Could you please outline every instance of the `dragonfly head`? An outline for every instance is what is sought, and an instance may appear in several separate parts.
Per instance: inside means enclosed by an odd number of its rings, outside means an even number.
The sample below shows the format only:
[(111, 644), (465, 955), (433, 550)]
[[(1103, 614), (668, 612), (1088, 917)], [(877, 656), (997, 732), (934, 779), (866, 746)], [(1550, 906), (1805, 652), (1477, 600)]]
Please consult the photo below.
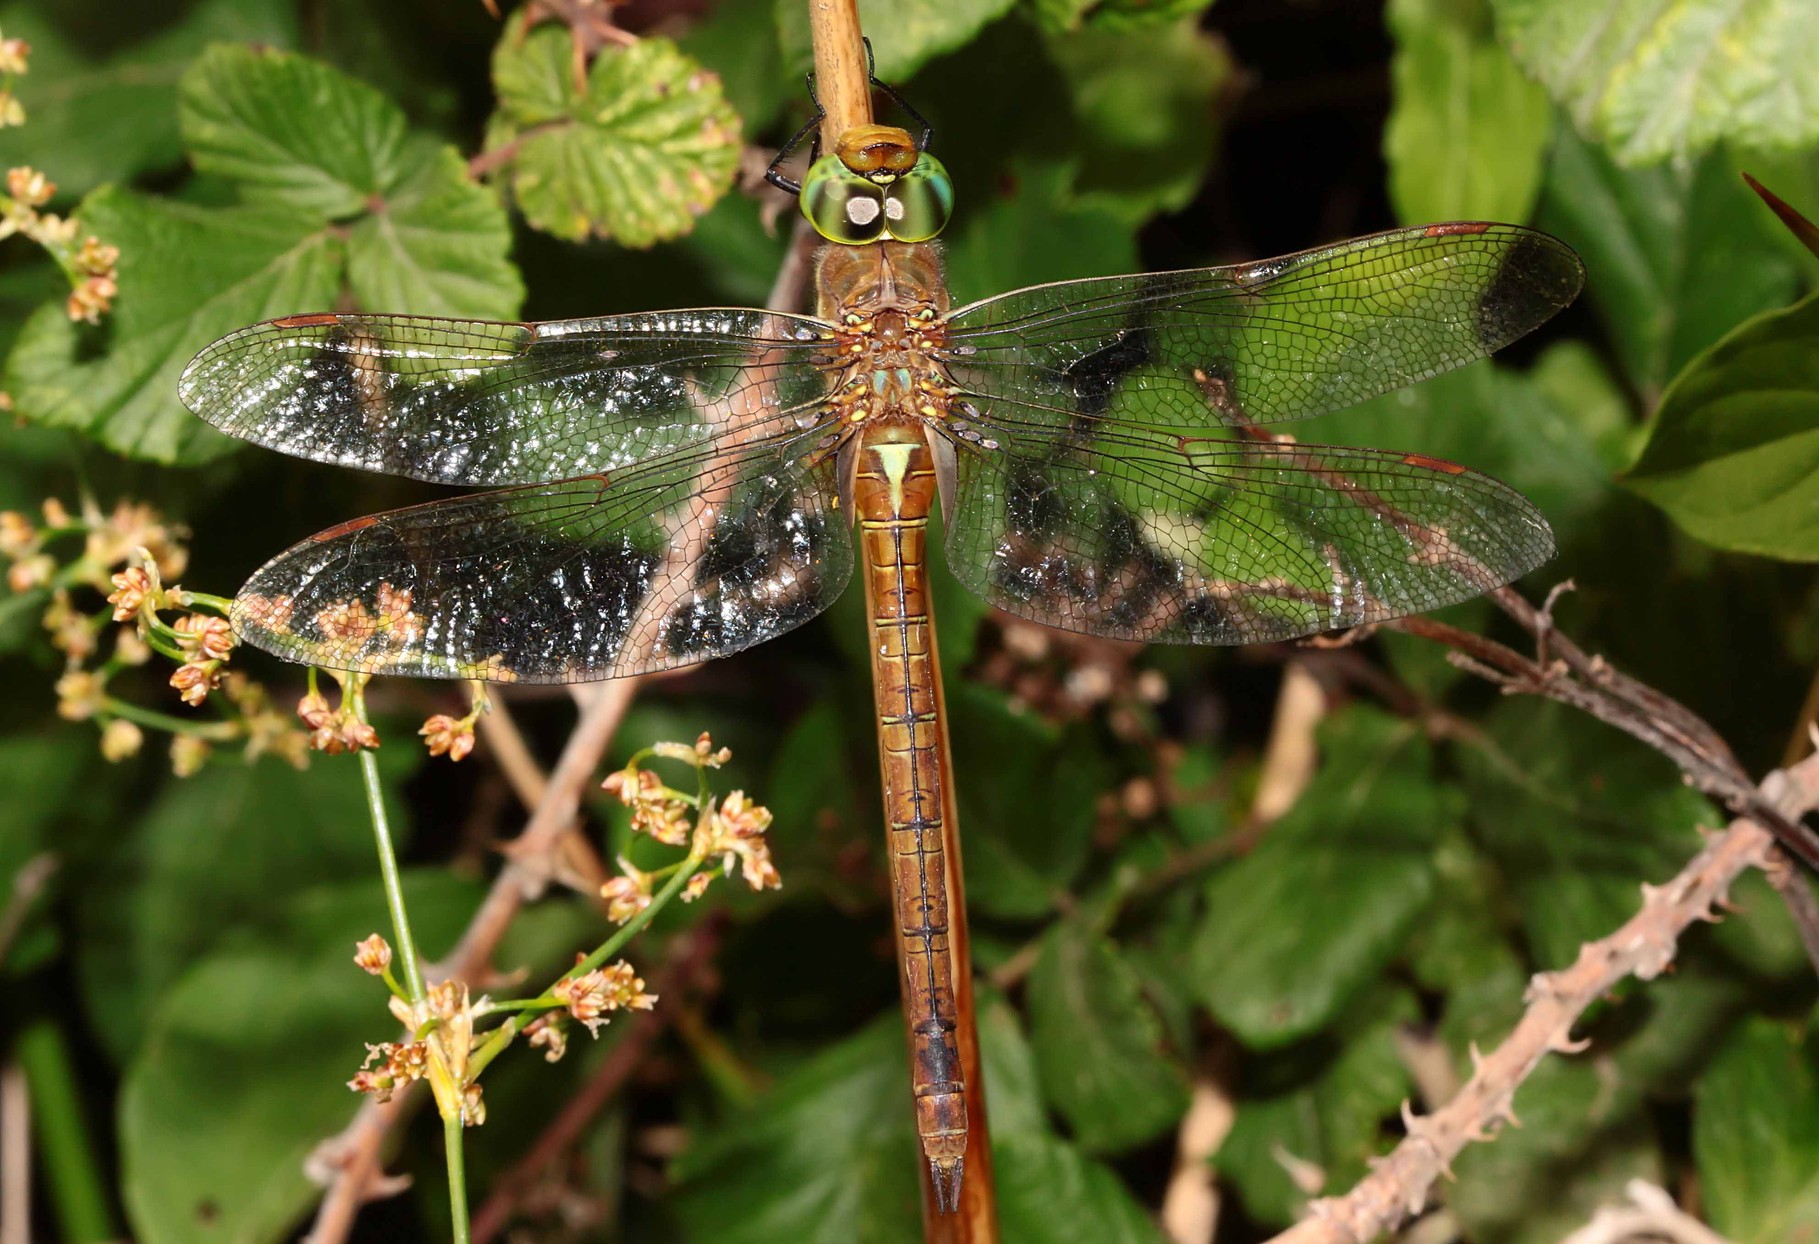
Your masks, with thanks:
[(935, 237), (946, 224), (954, 202), (951, 181), (941, 162), (918, 147), (907, 131), (897, 127), (868, 125), (847, 130), (836, 143), (834, 153), (818, 159), (801, 182), (800, 203), (805, 216), (822, 236), (837, 243), (859, 245), (888, 238), (905, 242), (921, 242)]

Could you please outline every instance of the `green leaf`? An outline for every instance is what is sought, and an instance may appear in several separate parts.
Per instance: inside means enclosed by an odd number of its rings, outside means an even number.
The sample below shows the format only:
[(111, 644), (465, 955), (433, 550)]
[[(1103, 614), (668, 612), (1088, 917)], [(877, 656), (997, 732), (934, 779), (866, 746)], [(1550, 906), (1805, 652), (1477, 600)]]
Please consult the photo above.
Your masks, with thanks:
[(312, 215), (280, 207), (209, 209), (105, 187), (85, 200), (80, 216), (84, 228), (120, 247), (120, 297), (115, 310), (99, 329), (71, 323), (59, 302), (42, 307), (29, 318), (6, 365), (5, 386), (21, 416), (42, 424), (73, 428), (117, 452), (170, 463), (206, 461), (230, 450), (235, 444), (195, 418), (176, 400), (177, 377), (197, 349), (230, 330), (265, 318), (333, 304), (344, 264), (345, 246)]
[(1178, 1121), (1186, 1106), (1186, 1078), (1179, 1064), (1167, 1052), (1159, 1023), (1143, 996), (1140, 979), (1112, 942), (1072, 919), (1055, 922), (1046, 935), (1027, 984), (1031, 1037), (1046, 1094), (1069, 1123), (1079, 1144), (1092, 1151), (1116, 1151), (1150, 1139)]
[(1002, 1238), (1024, 1244), (1165, 1244), (1150, 1217), (1111, 1170), (1083, 1155), (1076, 1147), (1048, 1134), (1018, 1134), (1000, 1138), (992, 1147)]
[(1213, 1158), (1220, 1175), (1236, 1189), (1251, 1217), (1283, 1225), (1302, 1215), (1308, 1196), (1291, 1175), (1290, 1161), (1310, 1163), (1325, 1174), (1324, 1190), (1330, 1193), (1347, 1187), (1364, 1174), (1366, 1162), (1382, 1148), (1383, 1126), (1410, 1092), (1409, 1078), (1395, 1047), (1396, 1028), (1419, 1019), (1419, 1008), (1412, 994), (1399, 990), (1366, 996), (1337, 1029), (1344, 1043), (1335, 1047), (1327, 1041), (1306, 1042), (1248, 1062), (1235, 1102), (1237, 1112), (1232, 1131)]
[(1527, 221), (1538, 198), (1553, 117), (1545, 92), (1528, 78), (1493, 37), (1487, 0), (1391, 0), (1386, 18), (1396, 45), (1392, 63), (1392, 106), (1383, 137), (1391, 200), (1404, 223), (1468, 219)]
[[(365, 876), (375, 865), (374, 849), (360, 776), (354, 764), (323, 759), (301, 772), (274, 760), (249, 765), (224, 758), (191, 778), (170, 783), (83, 892), (80, 971), (92, 1014), (106, 1019), (97, 1029), (118, 1054), (132, 1047), (158, 997), (197, 956), (231, 931), (260, 926), (272, 918), (282, 899), (310, 885)], [(402, 780), (401, 764), (415, 765), (415, 755), (387, 750), (387, 772)], [(394, 824), (401, 832), (408, 823), (394, 806)]]
[(257, 43), (282, 47), (297, 43), (297, 21), (291, 7), (266, 0), (206, 0), (193, 6), (168, 6), (174, 18), (151, 36), (100, 56), (66, 34), (61, 24), (47, 20), (35, 6), (11, 3), (0, 10), (0, 24), (8, 37), (23, 38), (31, 45), (30, 69), (16, 87), (29, 119), (25, 126), (0, 130), (0, 167), (31, 165), (43, 170), (58, 184), (61, 195), (80, 195), (105, 182), (127, 180), (147, 172), (173, 167), (183, 159), (176, 110), (179, 77), (201, 48), (215, 42)]
[(1693, 1144), (1703, 1194), (1713, 1227), (1738, 1244), (1811, 1244), (1819, 1239), (1819, 1072), (1819, 1053), (1788, 1024), (1758, 1018), (1747, 1021), (1737, 1030), (1696, 1087)]
[[(315, 889), (276, 906), (263, 933), (199, 959), (161, 998), (147, 1024), (140, 1049), (126, 1073), (119, 1106), (122, 1191), (137, 1239), (146, 1244), (258, 1244), (279, 1239), (322, 1193), (304, 1172), (304, 1161), (317, 1144), (343, 1126), (360, 1103), (343, 1085), (360, 1066), (364, 1041), (392, 1039), (398, 1027), (387, 1011), (385, 988), (351, 964), (353, 943), (383, 925), (385, 905), (376, 880)], [(450, 945), (481, 895), (472, 883), (438, 873), (406, 878), (406, 898), (421, 949), (432, 956)], [(108, 1025), (131, 1021), (110, 1014)]]
[(1248, 1045), (1260, 1049), (1281, 1045), (1322, 1029), (1396, 955), (1409, 928), (1429, 905), (1434, 881), (1433, 851), (1443, 827), (1457, 815), (1431, 772), (1431, 756), (1417, 726), (1369, 709), (1355, 708), (1328, 720), (1321, 730), (1322, 765), (1311, 786), (1252, 854), (1215, 873), (1205, 889), (1206, 916), (1191, 949), (1202, 1003)]
[(1213, 0), (1027, 0), (1026, 8), (1041, 28), (1049, 33), (1064, 33), (1089, 23), (1112, 30), (1125, 30), (1172, 23), (1197, 15), (1209, 7)]
[(1480, 746), (1461, 746), (1459, 757), (1474, 819), (1482, 843), (1497, 861), (1512, 892), (1537, 966), (1554, 969), (1571, 963), (1581, 943), (1605, 935), (1636, 912), (1639, 882), (1663, 883), (1698, 849), (1697, 826), (1717, 823), (1709, 803), (1686, 787), (1671, 763), (1633, 739), (1573, 709), (1537, 699), (1512, 699), (1503, 701), (1488, 717)]
[(1517, 58), (1571, 113), (1580, 130), (1610, 148), (1620, 163), (1632, 165), (1687, 158), (1725, 140), (1766, 147), (1793, 147), (1819, 140), (1819, 87), (1809, 70), (1819, 59), (1819, 27), (1804, 4), (1769, 0), (1493, 0), (1500, 31)]
[(1687, 362), (1750, 315), (1785, 304), (1793, 296), (1798, 265), (1777, 233), (1785, 233), (1719, 154), (1667, 168), (1626, 172), (1568, 130), (1559, 134), (1546, 180), (1540, 224), (1579, 250), (1588, 267), (1588, 290), (1615, 339), (1618, 354), (1633, 384), (1650, 401)]
[(1106, 207), (1073, 202), (1067, 191), (1072, 171), (1065, 165), (1018, 160), (991, 194), (974, 195), (947, 236), (945, 264), (955, 306), (1042, 281), (1117, 274), (1134, 270), (1139, 264), (1134, 234), (1127, 221)]
[(953, 738), (962, 741), (954, 756), (968, 898), (976, 910), (1010, 918), (1030, 918), (1046, 914), (1079, 873), (1089, 853), (1096, 797), (1107, 780), (1104, 760), (1080, 731), (1061, 732), (1030, 714), (1013, 712), (1002, 693), (964, 682), (951, 688), (947, 699)]
[(760, 131), (776, 119), (787, 100), (802, 99), (800, 75), (784, 72), (775, 16), (775, 0), (722, 0), (713, 11), (712, 20), (699, 22), (678, 39), (681, 50), (719, 76), (726, 99), (744, 121), (749, 131)]
[(336, 221), (363, 215), (371, 195), (389, 193), (409, 135), (403, 113), (374, 89), (304, 56), (229, 46), (209, 48), (185, 76), (181, 90), (181, 120), (184, 140), (197, 171), (233, 180), (243, 202), (280, 204)]
[(40, 308), (28, 323), (7, 363), (6, 384), (24, 418), (75, 429), (119, 452), (166, 462), (198, 462), (222, 455), (235, 444), (192, 417), (176, 399), (176, 379), (191, 356), (207, 342), (256, 320), (334, 306), (344, 283), (371, 310), (510, 318), (522, 299), (522, 284), (507, 258), (510, 237), (504, 213), (484, 189), (469, 183), (453, 148), (407, 133), (401, 111), (367, 87), (302, 56), (219, 46), (199, 58), (182, 83), (183, 124), (199, 167), (225, 178), (244, 201), (221, 207), (197, 206), (105, 188), (90, 196), (79, 211), (83, 228), (121, 249), (117, 310), (97, 329), (71, 324), (58, 304)]
[(1223, 45), (1188, 21), (1118, 33), (1091, 26), (1044, 40), (1050, 57), (1062, 72), (1073, 108), (1075, 122), (1065, 151), (1078, 162), (1072, 193), (1081, 203), (1112, 211), (1131, 223), (1185, 207), (1199, 190), (1215, 148), (1217, 95), (1235, 70)]
[[(968, 44), (983, 27), (1010, 11), (1016, 0), (945, 0), (937, 5), (921, 0), (859, 0), (858, 9), (861, 27), (872, 39), (878, 78), (895, 84), (909, 79), (924, 63)], [(812, 53), (807, 6), (796, 0), (776, 0), (776, 21), (784, 63), (798, 74), (812, 68)]]
[(1795, 561), (1819, 561), (1819, 523), (1814, 517), (1819, 500), (1819, 295), (1784, 311), (1770, 312), (1749, 321), (1685, 368), (1665, 394), (1645, 448), (1624, 484), (1662, 508), (1686, 532), (1719, 548)]
[(0, 783), (9, 794), (0, 804), (0, 895), (5, 895), (11, 936), (0, 948), (0, 978), (28, 970), (53, 951), (57, 938), (50, 921), (40, 921), (58, 890), (54, 873), (45, 878), (34, 899), (17, 885), (20, 869), (42, 856), (51, 857), (43, 862), (63, 871), (71, 862), (61, 854), (54, 831), (87, 771), (93, 768), (94, 747), (81, 728), (67, 728), (40, 733), (8, 735), (0, 739)]
[(599, 55), (582, 86), (575, 81), (572, 39), (564, 27), (546, 24), (524, 32), (522, 19), (508, 23), (495, 52), (492, 71), (500, 105), (487, 134), (489, 150), (516, 145), (504, 178), (530, 225), (561, 238), (611, 237), (627, 246), (643, 247), (687, 233), (732, 184), (740, 149), (740, 120), (725, 101), (719, 79), (679, 51), (671, 41), (653, 37)]

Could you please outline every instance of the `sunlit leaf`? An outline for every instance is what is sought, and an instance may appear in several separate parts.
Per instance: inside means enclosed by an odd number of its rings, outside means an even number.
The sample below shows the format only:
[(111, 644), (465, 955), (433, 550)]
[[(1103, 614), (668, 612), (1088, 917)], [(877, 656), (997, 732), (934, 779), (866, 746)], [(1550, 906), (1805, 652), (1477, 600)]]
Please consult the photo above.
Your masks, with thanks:
[(1693, 1143), (1703, 1193), (1713, 1226), (1738, 1244), (1807, 1244), (1819, 1220), (1819, 1057), (1811, 1041), (1788, 1025), (1760, 1018), (1747, 1021), (1731, 1038), (1696, 1088)]
[(521, 19), (507, 24), (494, 55), (493, 76), (500, 103), (488, 133), (488, 149), (508, 151), (504, 175), (517, 204), (533, 227), (571, 241), (599, 235), (639, 248), (686, 233), (730, 186), (738, 163), (740, 120), (726, 102), (718, 79), (662, 38), (643, 39), (628, 47), (606, 49), (594, 61), (583, 82), (577, 82), (572, 38), (558, 25), (541, 25), (526, 32)]
[(1311, 786), (1251, 854), (1217, 872), (1205, 888), (1206, 917), (1191, 950), (1203, 1005), (1256, 1049), (1279, 1046), (1322, 1029), (1397, 952), (1410, 926), (1428, 906), (1434, 882), (1433, 852), (1443, 826), (1457, 815), (1447, 791), (1434, 780), (1429, 750), (1417, 727), (1365, 708), (1355, 708), (1329, 721), (1321, 730), (1322, 764)]
[(1386, 17), (1397, 47), (1391, 63), (1393, 102), (1383, 137), (1391, 198), (1403, 223), (1472, 219), (1522, 221), (1529, 219), (1539, 192), (1553, 116), (1544, 91), (1528, 78), (1494, 37), (1488, 4), (1480, 0), (1392, 0)]
[(1792, 147), (1819, 139), (1819, 85), (1808, 70), (1819, 60), (1819, 24), (1800, 0), (1493, 0), (1500, 31), (1519, 59), (1570, 110), (1579, 129), (1608, 146), (1622, 164), (1639, 164), (1699, 153), (1722, 139), (1760, 146)]
[(1756, 317), (1690, 364), (1667, 391), (1642, 454), (1624, 483), (1663, 509), (1687, 532), (1719, 548), (1803, 562), (1819, 560), (1819, 313), (1819, 296), (1788, 309)]
[(1779, 226), (1718, 154), (1685, 165), (1633, 171), (1618, 168), (1597, 148), (1564, 129), (1556, 143), (1545, 186), (1540, 224), (1576, 248), (1587, 263), (1589, 296), (1608, 324), (1626, 372), (1646, 399), (1653, 399), (1681, 367), (1749, 315), (1787, 303), (1794, 291), (1797, 270)]
[(468, 182), (453, 149), (407, 131), (401, 111), (367, 87), (305, 57), (222, 45), (209, 50), (186, 74), (181, 89), (184, 129), (200, 164), (243, 198), (228, 206), (197, 206), (105, 187), (83, 203), (81, 227), (120, 249), (117, 307), (98, 328), (70, 323), (59, 302), (34, 313), (8, 361), (6, 384), (22, 417), (77, 430), (119, 452), (166, 462), (196, 462), (219, 456), (235, 444), (197, 421), (177, 400), (176, 379), (192, 355), (210, 340), (260, 319), (334, 307), (344, 283), (369, 309), (447, 315), (512, 316), (522, 296), (522, 285), (506, 256), (510, 238), (505, 216), (488, 192)]
[(1139, 977), (1112, 942), (1069, 919), (1051, 925), (1029, 979), (1028, 992), (1032, 1041), (1046, 1091), (1082, 1146), (1095, 1151), (1116, 1150), (1147, 1140), (1178, 1120), (1186, 1105), (1186, 1081), (1181, 1068), (1165, 1048), (1161, 1028), (1143, 996)]
[(1027, 10), (1044, 30), (1056, 33), (1074, 30), (1088, 23), (1115, 30), (1171, 23), (1200, 13), (1212, 4), (1214, 0), (1027, 0)]

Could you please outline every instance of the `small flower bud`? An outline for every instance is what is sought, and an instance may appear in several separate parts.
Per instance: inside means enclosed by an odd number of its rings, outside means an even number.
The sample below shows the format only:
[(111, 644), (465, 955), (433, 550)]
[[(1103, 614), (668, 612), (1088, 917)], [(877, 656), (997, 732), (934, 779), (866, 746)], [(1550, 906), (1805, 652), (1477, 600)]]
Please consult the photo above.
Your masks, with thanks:
[(72, 670), (61, 677), (56, 684), (58, 714), (66, 720), (77, 721), (89, 719), (100, 707), (105, 695), (103, 681), (96, 673), (84, 670)]
[[(42, 172), (25, 166), (10, 168), (6, 174), (7, 193), (16, 201), (28, 207), (39, 207), (49, 202), (56, 190), (55, 184), (49, 181)], [(0, 42), (0, 60), (4, 60), (4, 45), (10, 41)]]
[(201, 770), (210, 753), (210, 745), (204, 740), (189, 734), (177, 734), (172, 739), (170, 755), (174, 775), (180, 778), (192, 776)]
[(106, 598), (107, 602), (115, 606), (113, 617), (116, 622), (129, 622), (136, 617), (148, 598), (156, 589), (150, 577), (142, 567), (131, 566), (111, 576), (111, 581), (116, 590)]
[(388, 968), (392, 960), (392, 949), (383, 937), (375, 932), (365, 939), (357, 943), (354, 959), (356, 964), (371, 975), (380, 976)]
[(111, 763), (117, 763), (137, 754), (141, 750), (144, 740), (143, 732), (135, 723), (122, 719), (111, 720), (103, 729), (100, 738), (100, 748), (102, 756)]
[(471, 752), (475, 743), (473, 718), (456, 719), (446, 714), (436, 714), (427, 719), (418, 734), (426, 739), (428, 751), (431, 756), (448, 755), (451, 761), (458, 762)]

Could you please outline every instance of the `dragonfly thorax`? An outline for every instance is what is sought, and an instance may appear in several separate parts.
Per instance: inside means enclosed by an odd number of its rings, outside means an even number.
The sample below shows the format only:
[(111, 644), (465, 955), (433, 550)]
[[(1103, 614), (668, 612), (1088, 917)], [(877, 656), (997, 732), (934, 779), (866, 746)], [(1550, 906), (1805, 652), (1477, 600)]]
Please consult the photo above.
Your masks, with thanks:
[(863, 247), (827, 246), (820, 257), (822, 308), (835, 347), (828, 362), (841, 373), (830, 399), (848, 426), (876, 422), (938, 422), (946, 418), (953, 390), (941, 362), (945, 345), (945, 296), (938, 255), (928, 246), (886, 243)]

